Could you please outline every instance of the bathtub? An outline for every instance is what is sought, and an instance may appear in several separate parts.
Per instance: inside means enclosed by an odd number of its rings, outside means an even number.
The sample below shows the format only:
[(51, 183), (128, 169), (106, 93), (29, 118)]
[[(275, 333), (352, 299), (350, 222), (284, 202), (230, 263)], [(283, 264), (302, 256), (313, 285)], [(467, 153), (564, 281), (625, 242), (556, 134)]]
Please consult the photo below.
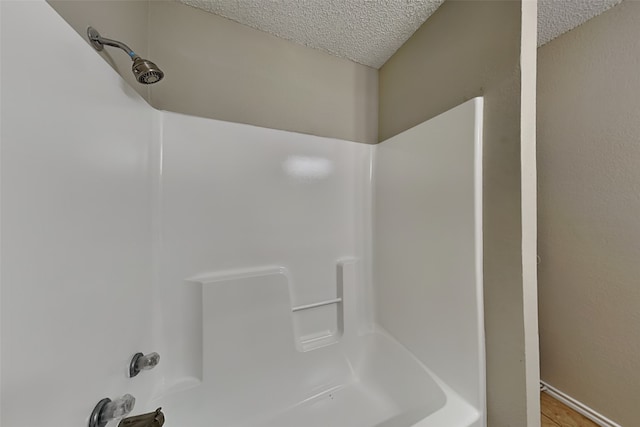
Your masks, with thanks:
[[(378, 329), (362, 335), (349, 344), (338, 343), (306, 353), (299, 353), (300, 361), (258, 373), (255, 367), (233, 368), (217, 378), (208, 378), (181, 391), (169, 392), (154, 401), (154, 405), (161, 406), (166, 414), (166, 427), (436, 427), (478, 427), (482, 425), (481, 413), (465, 401), (417, 360), (414, 356), (385, 331)], [(254, 354), (255, 361), (260, 365), (261, 354)], [(303, 371), (309, 364), (316, 364), (315, 368)], [(255, 377), (247, 378), (247, 370)], [(239, 379), (234, 385), (233, 377)]]
[[(266, 136), (299, 153), (301, 136), (279, 131), (268, 131), (174, 114), (163, 115), (163, 188), (165, 247), (173, 246), (159, 275), (165, 290), (165, 348), (161, 350), (164, 381), (142, 412), (163, 406), (167, 427), (478, 427), (486, 426), (482, 280), (481, 195), (481, 134), (482, 101), (479, 97), (377, 145), (374, 152), (361, 145), (335, 142), (332, 157), (325, 151), (303, 152), (292, 159), (331, 159), (332, 168), (344, 175), (318, 187), (316, 181), (289, 181), (288, 175), (280, 173), (282, 156), (261, 142)], [(260, 160), (246, 171), (223, 156), (248, 145)], [(213, 183), (236, 182), (245, 198), (233, 197)], [(258, 232), (246, 233), (236, 217), (241, 212)], [(246, 198), (264, 202), (248, 214), (243, 204)], [(329, 141), (312, 140), (305, 147), (325, 150)], [(201, 248), (207, 256), (194, 264), (194, 248)], [(200, 215), (182, 221), (184, 206)], [(278, 221), (265, 222), (261, 212), (273, 212)], [(288, 156), (283, 166), (288, 173), (297, 172)], [(234, 270), (214, 270), (215, 265), (241, 266)], [(212, 268), (187, 279), (183, 274)], [(332, 214), (317, 216), (321, 205)], [(300, 189), (309, 199), (298, 203)], [(313, 243), (312, 258), (303, 249)], [(247, 247), (261, 256), (246, 256)], [(225, 134), (212, 145), (210, 137)], [(281, 180), (270, 184), (263, 176)], [(375, 185), (365, 179), (375, 174)], [(271, 239), (279, 244), (263, 246)], [(219, 243), (216, 237), (229, 235)]]
[[(362, 299), (359, 293), (358, 260), (349, 258), (337, 261), (337, 298), (320, 304), (294, 305), (291, 291), (295, 289), (290, 271), (281, 265), (220, 272), (190, 280), (191, 284), (200, 288), (201, 311), (198, 322), (203, 326), (199, 333), (201, 359), (191, 375), (173, 375), (178, 379), (158, 392), (150, 408), (161, 406), (166, 414), (166, 427), (480, 427), (484, 425), (480, 411), (457, 394), (389, 333), (374, 323), (363, 322), (361, 317)], [(328, 316), (336, 319), (335, 327), (312, 335), (303, 334), (309, 327), (320, 332)]]

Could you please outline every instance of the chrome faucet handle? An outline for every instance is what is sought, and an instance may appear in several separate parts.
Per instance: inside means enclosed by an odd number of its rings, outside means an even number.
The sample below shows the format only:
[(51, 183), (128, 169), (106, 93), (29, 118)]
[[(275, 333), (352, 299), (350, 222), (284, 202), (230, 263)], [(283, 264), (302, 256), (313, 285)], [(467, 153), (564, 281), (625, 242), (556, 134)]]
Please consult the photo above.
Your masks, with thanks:
[(121, 397), (114, 400), (107, 398), (100, 400), (94, 409), (89, 419), (88, 427), (105, 427), (110, 421), (122, 419), (132, 411), (135, 404), (135, 399), (131, 394), (126, 394)]
[(160, 355), (154, 352), (143, 356), (143, 353), (136, 353), (133, 357), (130, 363), (129, 370), (129, 377), (134, 377), (139, 374), (143, 370), (148, 370), (152, 369), (159, 363), (160, 359)]

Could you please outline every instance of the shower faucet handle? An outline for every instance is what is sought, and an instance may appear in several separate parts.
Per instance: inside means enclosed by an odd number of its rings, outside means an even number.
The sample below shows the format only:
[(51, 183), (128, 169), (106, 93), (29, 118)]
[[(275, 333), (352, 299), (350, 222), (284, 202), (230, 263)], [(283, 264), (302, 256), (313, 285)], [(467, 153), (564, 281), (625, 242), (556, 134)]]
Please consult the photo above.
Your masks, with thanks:
[(132, 378), (139, 374), (143, 370), (149, 370), (154, 368), (159, 363), (160, 359), (160, 355), (155, 352), (145, 355), (142, 353), (136, 353), (133, 357), (130, 363), (129, 370), (129, 377)]
[(126, 394), (121, 397), (114, 400), (107, 398), (100, 400), (94, 409), (89, 419), (88, 427), (105, 427), (109, 422), (122, 419), (132, 411), (134, 407), (136, 399), (131, 394)]

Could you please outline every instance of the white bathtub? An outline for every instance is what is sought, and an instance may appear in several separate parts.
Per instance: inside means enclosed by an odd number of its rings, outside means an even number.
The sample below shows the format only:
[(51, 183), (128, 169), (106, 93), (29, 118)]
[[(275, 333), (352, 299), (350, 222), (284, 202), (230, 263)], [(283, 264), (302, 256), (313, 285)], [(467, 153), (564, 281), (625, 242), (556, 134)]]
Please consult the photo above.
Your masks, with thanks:
[[(299, 353), (300, 361), (267, 370), (251, 378), (245, 374), (255, 375), (258, 370), (248, 365), (245, 370), (234, 368), (222, 374), (218, 381), (214, 378), (207, 378), (202, 382), (185, 390), (167, 393), (153, 403), (164, 408), (167, 427), (426, 427), (481, 427), (481, 414), (431, 373), (408, 351), (382, 329), (360, 336), (350, 344), (338, 343), (306, 353)], [(254, 354), (254, 361), (259, 365), (262, 354)], [(318, 363), (314, 368), (303, 372), (309, 363)]]
[[(280, 256), (282, 265), (260, 265), (256, 261), (239, 270), (217, 271), (185, 281), (196, 286), (179, 286), (183, 273), (162, 272), (173, 299), (167, 302), (167, 325), (183, 322), (185, 327), (172, 329), (165, 342), (175, 345), (166, 349), (162, 367), (166, 382), (152, 403), (165, 409), (168, 427), (485, 427), (484, 348), (482, 298), (481, 179), (481, 99), (475, 99), (397, 136), (375, 147), (375, 205), (369, 206), (372, 188), (344, 184), (362, 179), (363, 164), (354, 170), (347, 162), (342, 167), (346, 178), (322, 193), (330, 200), (360, 200), (364, 205), (341, 217), (347, 223), (355, 218), (353, 230), (341, 228), (339, 220), (322, 228), (310, 228), (318, 247), (331, 246), (311, 259), (300, 248), (299, 234), (310, 235), (305, 228), (293, 233), (290, 224), (311, 223), (292, 216), (274, 240), (290, 239), (291, 249)], [(180, 212), (187, 206), (204, 213), (202, 230), (210, 230), (210, 217), (220, 218), (220, 201), (233, 199), (207, 194), (212, 182), (224, 182), (238, 167), (226, 172), (222, 163), (212, 167), (208, 159), (199, 173), (220, 175), (189, 180), (190, 192), (170, 183), (185, 170), (192, 171), (195, 158), (218, 159), (222, 150), (207, 139), (210, 134), (255, 131), (232, 125), (168, 114), (164, 126), (164, 202)], [(189, 234), (172, 254), (181, 253), (190, 262), (197, 241), (205, 248), (223, 230)], [(367, 241), (368, 227), (358, 228), (369, 209), (374, 209), (374, 253), (347, 243), (352, 238)], [(214, 260), (263, 244), (252, 240), (241, 244), (230, 238), (224, 245), (237, 245), (216, 254)], [(336, 165), (348, 158), (366, 159), (361, 146), (335, 145), (350, 150), (333, 159)], [(262, 179), (246, 193), (259, 200), (271, 190), (261, 190)], [(229, 209), (228, 218), (213, 225), (227, 229), (241, 209)], [(278, 215), (297, 211), (305, 203), (276, 209)], [(184, 224), (165, 220), (165, 227), (173, 233)], [(240, 229), (235, 234), (258, 240), (267, 232), (242, 234)], [(200, 267), (183, 268), (179, 271), (199, 271), (211, 263), (208, 257)], [(200, 147), (187, 157), (186, 140)], [(332, 246), (335, 239), (345, 239), (344, 248), (338, 250)], [(237, 149), (239, 143), (230, 137), (226, 151)], [(188, 289), (187, 304), (179, 305), (180, 294)], [(310, 264), (326, 266), (318, 273), (308, 269)], [(277, 188), (298, 189), (286, 181)], [(267, 165), (268, 152), (264, 152), (260, 165)], [(335, 210), (340, 213), (349, 203), (338, 204)], [(354, 189), (363, 189), (365, 196), (358, 198)], [(344, 189), (352, 189), (339, 198), (333, 197)], [(175, 256), (167, 259), (167, 266), (177, 262)], [(279, 132), (278, 141), (292, 135)], [(192, 199), (182, 199), (183, 194), (196, 194)], [(252, 219), (249, 224), (262, 224), (262, 219)], [(357, 180), (347, 174), (358, 170)], [(254, 176), (269, 176), (269, 169)], [(304, 193), (320, 190), (309, 186)], [(320, 206), (316, 195), (312, 206)], [(366, 275), (371, 269), (375, 280)]]

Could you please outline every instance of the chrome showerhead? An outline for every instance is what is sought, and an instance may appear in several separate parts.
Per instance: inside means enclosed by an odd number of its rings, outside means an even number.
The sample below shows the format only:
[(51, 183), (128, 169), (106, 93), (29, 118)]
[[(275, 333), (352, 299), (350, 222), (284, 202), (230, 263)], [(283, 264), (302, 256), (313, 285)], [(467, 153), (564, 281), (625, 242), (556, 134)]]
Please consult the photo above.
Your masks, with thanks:
[(156, 64), (148, 60), (137, 57), (134, 61), (132, 68), (133, 73), (139, 83), (144, 84), (153, 84), (158, 82), (164, 78), (164, 74)]
[(95, 49), (99, 51), (102, 51), (105, 45), (119, 48), (125, 51), (133, 61), (132, 70), (137, 81), (142, 84), (153, 84), (158, 82), (163, 79), (164, 74), (156, 64), (148, 60), (141, 58), (124, 43), (114, 40), (101, 37), (98, 31), (91, 27), (87, 27), (87, 34), (90, 42)]

